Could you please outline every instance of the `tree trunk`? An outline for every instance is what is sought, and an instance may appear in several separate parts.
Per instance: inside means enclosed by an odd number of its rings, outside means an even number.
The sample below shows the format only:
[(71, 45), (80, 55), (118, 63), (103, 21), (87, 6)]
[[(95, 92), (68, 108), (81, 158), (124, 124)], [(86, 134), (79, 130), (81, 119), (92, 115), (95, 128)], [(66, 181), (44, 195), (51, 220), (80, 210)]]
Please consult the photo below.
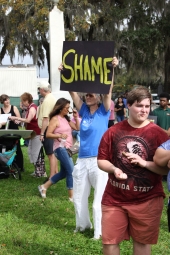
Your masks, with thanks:
[(1, 64), (4, 57), (5, 57), (6, 51), (8, 44), (9, 40), (9, 36), (8, 33), (6, 37), (5, 37), (3, 46), (0, 53), (0, 64)]
[(167, 48), (166, 46), (165, 55), (165, 77), (164, 88), (164, 92), (166, 92), (170, 94), (170, 45), (168, 44)]

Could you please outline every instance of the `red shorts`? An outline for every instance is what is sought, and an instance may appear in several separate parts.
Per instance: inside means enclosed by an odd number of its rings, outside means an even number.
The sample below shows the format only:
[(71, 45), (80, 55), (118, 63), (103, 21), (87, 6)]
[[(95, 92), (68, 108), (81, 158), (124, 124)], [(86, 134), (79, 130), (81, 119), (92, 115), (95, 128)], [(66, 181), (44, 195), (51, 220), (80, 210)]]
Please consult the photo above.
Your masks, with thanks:
[(119, 244), (121, 241), (130, 239), (130, 236), (137, 242), (144, 244), (156, 244), (158, 239), (160, 220), (162, 212), (163, 206), (163, 197), (156, 197), (143, 203), (135, 205), (115, 206), (108, 206), (102, 205), (102, 240), (103, 244)]

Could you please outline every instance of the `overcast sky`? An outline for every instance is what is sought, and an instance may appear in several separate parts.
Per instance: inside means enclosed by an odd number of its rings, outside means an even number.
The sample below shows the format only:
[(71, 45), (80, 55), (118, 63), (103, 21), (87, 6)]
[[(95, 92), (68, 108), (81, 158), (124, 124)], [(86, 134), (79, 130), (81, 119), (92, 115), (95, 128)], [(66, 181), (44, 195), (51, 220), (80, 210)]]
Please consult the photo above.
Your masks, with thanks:
[[(15, 59), (13, 60), (13, 64), (33, 64), (33, 62), (29, 55), (28, 54), (25, 58), (24, 56), (24, 59), (16, 55)], [(44, 78), (48, 78), (47, 63), (45, 60), (45, 64), (44, 68), (40, 68), (40, 71), (37, 67), (37, 77)], [(10, 57), (6, 55), (3, 60), (2, 63), (2, 65), (11, 65), (10, 58)]]

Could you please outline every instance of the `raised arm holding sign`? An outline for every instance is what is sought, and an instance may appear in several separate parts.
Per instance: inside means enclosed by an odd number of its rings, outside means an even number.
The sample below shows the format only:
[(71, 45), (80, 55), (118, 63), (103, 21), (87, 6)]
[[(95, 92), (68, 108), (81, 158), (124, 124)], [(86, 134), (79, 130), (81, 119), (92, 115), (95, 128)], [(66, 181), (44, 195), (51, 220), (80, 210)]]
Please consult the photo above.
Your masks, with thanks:
[[(112, 79), (111, 84), (108, 88), (108, 92), (110, 93), (104, 94), (103, 99), (103, 103), (104, 105), (106, 110), (109, 110), (110, 109), (111, 97), (113, 87), (114, 79), (114, 71), (113, 69), (112, 75)], [(70, 94), (77, 109), (79, 111), (83, 103), (83, 102), (79, 96), (77, 92), (69, 91)], [(118, 65), (118, 61), (116, 57), (113, 57), (112, 62), (112, 69)], [(63, 69), (63, 64), (61, 64), (59, 68), (59, 71), (62, 71)], [(88, 86), (86, 91), (88, 91), (89, 93), (88, 88)], [(96, 95), (95, 93), (94, 95)]]

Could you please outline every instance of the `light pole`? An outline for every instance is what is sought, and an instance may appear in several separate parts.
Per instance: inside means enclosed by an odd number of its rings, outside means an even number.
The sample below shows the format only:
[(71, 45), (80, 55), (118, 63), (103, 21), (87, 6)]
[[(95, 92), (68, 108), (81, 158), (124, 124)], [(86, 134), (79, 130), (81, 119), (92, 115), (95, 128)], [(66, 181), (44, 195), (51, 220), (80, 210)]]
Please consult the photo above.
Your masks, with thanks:
[(72, 102), (71, 98), (68, 92), (66, 91), (60, 91), (60, 73), (58, 70), (58, 68), (62, 61), (62, 59), (63, 41), (65, 41), (64, 21), (63, 12), (58, 9), (57, 6), (59, 0), (52, 0), (54, 3), (54, 7), (50, 13), (49, 14), (49, 27), (50, 57), (50, 81), (52, 89), (52, 92), (56, 98), (57, 99), (63, 97), (68, 99)]
[(64, 23), (63, 12), (58, 9), (57, 6), (59, 0), (51, 0), (54, 4), (54, 8), (50, 11), (49, 16), (49, 33), (50, 53), (50, 81), (53, 93), (59, 92), (60, 86), (60, 74), (58, 70), (58, 66), (59, 66), (62, 60), (62, 53), (63, 41), (65, 40)]
[(59, 0), (52, 0), (53, 3), (54, 1), (54, 4), (56, 7), (59, 2)]

